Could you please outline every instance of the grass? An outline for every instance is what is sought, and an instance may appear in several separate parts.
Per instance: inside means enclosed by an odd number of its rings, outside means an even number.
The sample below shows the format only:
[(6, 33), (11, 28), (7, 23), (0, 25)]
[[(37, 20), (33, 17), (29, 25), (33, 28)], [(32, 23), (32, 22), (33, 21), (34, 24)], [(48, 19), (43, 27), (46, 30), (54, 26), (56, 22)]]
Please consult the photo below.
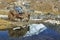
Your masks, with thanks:
[(0, 29), (6, 29), (8, 25), (10, 25), (12, 23), (6, 20), (0, 19)]
[(9, 11), (5, 10), (0, 10), (0, 15), (8, 15)]

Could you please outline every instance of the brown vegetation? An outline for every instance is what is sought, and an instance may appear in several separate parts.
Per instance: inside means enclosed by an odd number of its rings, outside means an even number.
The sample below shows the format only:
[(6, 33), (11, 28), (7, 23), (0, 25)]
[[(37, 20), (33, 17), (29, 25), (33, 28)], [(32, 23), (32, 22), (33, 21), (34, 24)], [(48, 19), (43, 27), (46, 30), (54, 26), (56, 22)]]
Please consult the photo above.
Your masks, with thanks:
[[(30, 6), (31, 6), (30, 9), (37, 10), (45, 12), (49, 12), (60, 13), (60, 1), (59, 3), (60, 0), (26, 0), (27, 1), (31, 1)], [(9, 3), (16, 1), (17, 0), (5, 0), (3, 1)], [(7, 5), (1, 5), (0, 9), (2, 6), (2, 8), (6, 6)], [(1, 1), (2, 1), (4, 0), (0, 0)], [(24, 0), (24, 1), (25, 1), (25, 0)]]

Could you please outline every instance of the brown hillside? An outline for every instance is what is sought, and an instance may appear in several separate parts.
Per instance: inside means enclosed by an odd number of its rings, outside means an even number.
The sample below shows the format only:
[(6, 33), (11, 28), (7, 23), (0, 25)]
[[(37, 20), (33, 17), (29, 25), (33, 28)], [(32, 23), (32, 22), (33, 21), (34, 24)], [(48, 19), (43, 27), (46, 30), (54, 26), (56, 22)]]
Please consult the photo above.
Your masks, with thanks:
[[(53, 12), (59, 14), (60, 12), (60, 0), (23, 0), (26, 1), (31, 1), (30, 6), (31, 6), (30, 9), (41, 11), (46, 12)], [(17, 0), (0, 0), (1, 1), (3, 1), (9, 3), (16, 1)], [(0, 8), (2, 8), (6, 6), (7, 5), (2, 4), (4, 5), (0, 5)]]

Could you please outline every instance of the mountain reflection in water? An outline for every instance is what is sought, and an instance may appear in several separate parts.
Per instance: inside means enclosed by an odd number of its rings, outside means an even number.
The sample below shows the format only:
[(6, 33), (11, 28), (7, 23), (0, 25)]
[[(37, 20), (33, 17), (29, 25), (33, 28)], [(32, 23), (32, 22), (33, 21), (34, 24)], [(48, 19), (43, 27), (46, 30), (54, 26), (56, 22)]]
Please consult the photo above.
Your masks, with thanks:
[(60, 40), (60, 34), (59, 34), (55, 31), (48, 28), (46, 29), (42, 32), (41, 32), (37, 35), (27, 36), (29, 37), (18, 37), (21, 36), (20, 33), (20, 31), (19, 30), (15, 31), (11, 30), (0, 31), (0, 40)]

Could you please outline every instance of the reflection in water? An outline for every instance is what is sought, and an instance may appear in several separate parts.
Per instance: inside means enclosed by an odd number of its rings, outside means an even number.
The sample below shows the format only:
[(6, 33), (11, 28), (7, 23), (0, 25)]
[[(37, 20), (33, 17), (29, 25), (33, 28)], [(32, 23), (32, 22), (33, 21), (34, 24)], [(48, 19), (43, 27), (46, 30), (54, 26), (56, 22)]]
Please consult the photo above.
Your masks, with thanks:
[[(25, 29), (20, 29), (14, 30), (10, 29), (5, 31), (0, 31), (0, 39), (2, 40), (16, 40), (17, 37), (17, 40), (18, 40), (22, 39), (20, 37), (25, 35), (27, 33), (28, 29), (29, 28), (23, 28)], [(43, 40), (48, 39), (50, 39), (59, 40), (60, 36), (59, 34), (54, 31), (50, 29), (45, 29), (44, 31), (40, 32), (38, 30), (39, 34), (35, 36), (34, 35), (33, 38), (31, 37), (33, 36), (24, 37), (23, 36), (22, 40), (29, 40), (32, 38), (32, 39), (34, 38), (36, 40), (37, 40), (37, 38), (40, 40), (41, 38), (41, 40), (45, 39)], [(43, 28), (40, 26), (42, 29), (39, 30), (41, 31), (45, 26)], [(36, 26), (34, 23), (33, 27), (35, 25)], [(34, 31), (35, 32), (36, 32), (36, 30)], [(32, 30), (32, 28), (30, 29)], [(13, 38), (14, 39), (12, 39), (12, 38)], [(33, 32), (33, 31), (32, 31), (32, 32)]]
[[(24, 28), (20, 29), (12, 30), (14, 29), (9, 29), (9, 35), (12, 37), (19, 37), (23, 36), (26, 37), (27, 36), (38, 35), (40, 31), (41, 32), (44, 31), (46, 29), (45, 25), (41, 24), (32, 24), (32, 26), (31, 24), (29, 28), (25, 28), (23, 29)], [(30, 29), (29, 31), (27, 30)]]
[(48, 28), (44, 25), (42, 24), (31, 24), (29, 28), (30, 30), (26, 33), (25, 37), (26, 36), (38, 35), (41, 31), (42, 32)]
[(28, 30), (28, 28), (24, 28), (20, 29), (15, 29), (17, 30), (10, 29), (8, 30), (10, 37), (20, 37), (26, 34)]

